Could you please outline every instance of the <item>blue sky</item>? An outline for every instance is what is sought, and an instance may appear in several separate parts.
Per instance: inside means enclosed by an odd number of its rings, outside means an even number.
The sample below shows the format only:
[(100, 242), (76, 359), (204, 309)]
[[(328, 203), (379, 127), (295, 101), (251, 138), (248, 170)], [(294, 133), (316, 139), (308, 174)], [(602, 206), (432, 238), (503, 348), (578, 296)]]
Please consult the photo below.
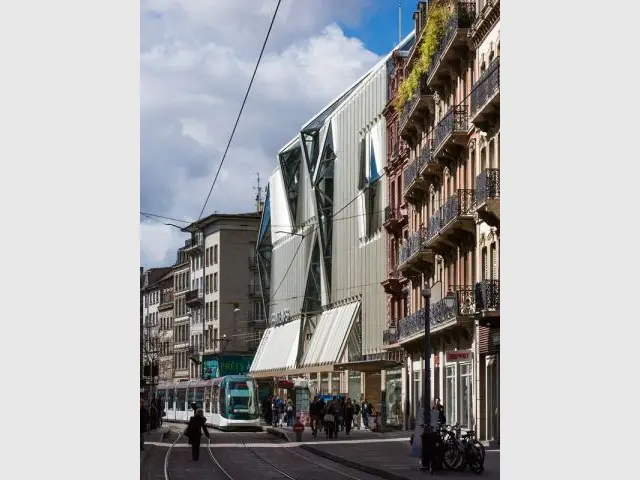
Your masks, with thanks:
[[(184, 242), (185, 235), (176, 228), (163, 224), (197, 220), (219, 165), (274, 10), (277, 0), (242, 1), (236, 0), (197, 1), (193, 0), (141, 0), (140, 43), (141, 98), (140, 111), (140, 211), (175, 218), (170, 221), (140, 216), (140, 262), (145, 268), (173, 263), (176, 249)], [(258, 173), (264, 187), (275, 167), (277, 151), (298, 134), (302, 125), (375, 64), (398, 43), (398, 0), (283, 0), (250, 94), (232, 144), (204, 214), (245, 212), (254, 210), (255, 178)], [(403, 33), (408, 34), (413, 28), (411, 16), (417, 5), (417, 0), (404, 0)]]
[[(360, 38), (368, 49), (380, 55), (386, 54), (398, 44), (398, 0), (372, 0), (370, 7), (364, 10), (360, 24), (356, 26), (341, 25), (346, 35)], [(402, 34), (403, 38), (413, 30), (414, 24), (412, 16), (417, 4), (417, 0), (401, 0), (402, 8)]]

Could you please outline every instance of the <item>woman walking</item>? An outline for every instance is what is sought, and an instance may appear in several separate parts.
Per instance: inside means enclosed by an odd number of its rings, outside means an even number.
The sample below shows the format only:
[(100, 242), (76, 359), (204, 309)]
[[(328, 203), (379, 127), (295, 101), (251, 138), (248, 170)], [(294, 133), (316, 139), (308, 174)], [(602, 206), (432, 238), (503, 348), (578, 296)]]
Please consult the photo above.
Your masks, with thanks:
[(192, 447), (192, 458), (195, 462), (199, 459), (199, 455), (202, 431), (203, 431), (206, 437), (211, 438), (206, 427), (206, 420), (202, 409), (197, 409), (195, 415), (190, 418), (188, 425), (185, 431), (185, 435), (187, 436)]
[(354, 408), (351, 399), (349, 398), (346, 403), (344, 410), (344, 425), (347, 437), (349, 436), (353, 422), (354, 416)]

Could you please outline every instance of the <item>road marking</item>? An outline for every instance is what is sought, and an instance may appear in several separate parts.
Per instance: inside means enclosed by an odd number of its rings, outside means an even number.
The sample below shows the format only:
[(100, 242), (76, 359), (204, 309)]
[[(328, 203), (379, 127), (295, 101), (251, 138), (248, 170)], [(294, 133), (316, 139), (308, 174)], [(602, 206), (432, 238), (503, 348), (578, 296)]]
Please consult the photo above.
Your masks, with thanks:
[[(244, 445), (237, 443), (219, 443), (211, 444), (211, 448), (244, 448), (246, 446), (250, 448), (294, 448), (301, 445), (324, 445), (345, 444), (379, 443), (402, 442), (408, 442), (409, 438), (395, 438), (391, 439), (377, 439), (355, 440), (336, 440), (281, 443), (247, 443)], [(170, 444), (163, 442), (145, 442), (145, 445), (163, 446), (167, 448)], [(190, 444), (175, 444), (173, 448), (189, 448)]]

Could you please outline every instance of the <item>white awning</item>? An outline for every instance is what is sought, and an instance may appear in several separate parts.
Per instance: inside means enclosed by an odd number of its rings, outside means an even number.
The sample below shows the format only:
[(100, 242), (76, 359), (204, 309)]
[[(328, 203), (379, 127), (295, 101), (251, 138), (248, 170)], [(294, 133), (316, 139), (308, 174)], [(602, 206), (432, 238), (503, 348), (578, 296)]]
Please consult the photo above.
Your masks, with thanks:
[(302, 363), (302, 367), (310, 367), (320, 365), (331, 365), (337, 363), (343, 352), (347, 339), (360, 305), (360, 300), (352, 303), (328, 310), (322, 313), (319, 319)]
[(270, 327), (265, 331), (255, 355), (250, 369), (250, 373), (265, 371), (295, 369), (298, 350), (301, 321), (298, 319), (283, 325)]

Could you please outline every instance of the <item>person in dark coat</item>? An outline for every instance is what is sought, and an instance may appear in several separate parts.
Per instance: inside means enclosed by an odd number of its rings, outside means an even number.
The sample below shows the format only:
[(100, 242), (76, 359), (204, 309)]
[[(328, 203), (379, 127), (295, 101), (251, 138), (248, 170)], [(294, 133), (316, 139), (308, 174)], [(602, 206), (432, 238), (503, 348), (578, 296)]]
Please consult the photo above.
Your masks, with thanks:
[(344, 426), (347, 436), (349, 436), (352, 427), (354, 416), (354, 407), (350, 398), (348, 398), (346, 404), (344, 408)]
[(140, 403), (140, 446), (141, 450), (144, 450), (144, 435), (148, 432), (149, 417), (149, 413), (144, 404), (144, 402), (141, 398)]
[(195, 462), (199, 459), (199, 455), (202, 431), (203, 431), (206, 437), (211, 438), (206, 427), (206, 418), (204, 417), (204, 413), (202, 409), (197, 409), (194, 416), (191, 417), (186, 430), (186, 434), (192, 447), (192, 458)]

